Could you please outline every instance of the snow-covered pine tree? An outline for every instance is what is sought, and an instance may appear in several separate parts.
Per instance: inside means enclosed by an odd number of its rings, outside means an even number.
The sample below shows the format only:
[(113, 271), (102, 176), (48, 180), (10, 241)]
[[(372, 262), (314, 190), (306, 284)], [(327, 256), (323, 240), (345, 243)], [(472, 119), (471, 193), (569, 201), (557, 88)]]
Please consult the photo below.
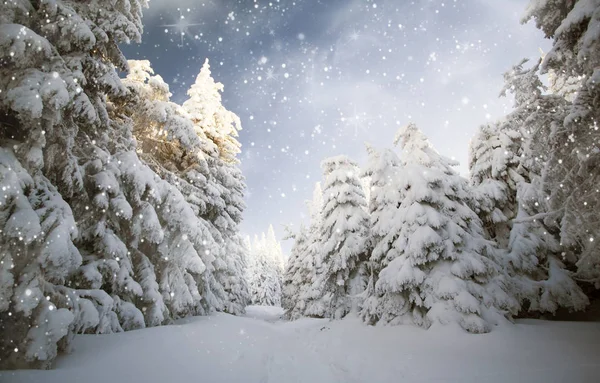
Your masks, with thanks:
[[(57, 348), (66, 349), (73, 333), (100, 326), (120, 328), (115, 311), (121, 312), (123, 323), (137, 321), (129, 304), (115, 301), (101, 290), (78, 290), (66, 287), (68, 277), (81, 262), (81, 256), (72, 244), (82, 235), (72, 217), (81, 217), (79, 208), (71, 203), (72, 197), (82, 194), (87, 169), (81, 164), (91, 160), (104, 150), (106, 132), (110, 129), (105, 97), (124, 93), (114, 66), (125, 69), (127, 65), (117, 44), (141, 40), (141, 9), (147, 2), (120, 0), (107, 9), (100, 3), (76, 3), (57, 0), (50, 2), (5, 2), (0, 5), (0, 89), (0, 130), (3, 171), (0, 177), (12, 191), (8, 193), (3, 218), (4, 222), (2, 244), (3, 277), (15, 282), (14, 290), (4, 293), (0, 311), (0, 322), (10, 330), (1, 332), (12, 338), (0, 346), (0, 365), (14, 368), (28, 361), (33, 366), (48, 366), (56, 355)], [(17, 239), (21, 245), (10, 246)]]
[(307, 203), (310, 221), (307, 234), (306, 254), (301, 261), (301, 266), (304, 271), (302, 276), (303, 284), (298, 298), (302, 302), (294, 317), (300, 317), (313, 310), (312, 307), (319, 296), (320, 292), (317, 288), (316, 282), (317, 274), (322, 268), (321, 259), (321, 239), (323, 223), (323, 211), (324, 203), (323, 192), (321, 186), (321, 182), (317, 182), (314, 186), (312, 200)]
[(285, 262), (283, 256), (281, 245), (277, 240), (272, 224), (270, 224), (267, 231), (266, 238), (267, 253), (269, 260), (276, 272), (280, 280), (280, 286), (283, 272), (285, 266)]
[(244, 237), (244, 246), (247, 250), (246, 265), (245, 278), (247, 282), (249, 295), (249, 304), (253, 304), (254, 300), (255, 292), (257, 288), (256, 286), (258, 282), (257, 278), (258, 274), (257, 268), (259, 266), (256, 258), (252, 240), (248, 235)]
[(433, 149), (425, 136), (411, 123), (399, 131), (396, 140), (402, 142), (402, 167), (398, 179), (398, 185), (403, 196), (397, 224), (400, 230), (393, 246), (399, 252), (381, 271), (375, 288), (391, 306), (383, 311), (387, 314), (380, 319), (385, 323), (412, 323), (427, 327), (433, 323), (457, 323), (467, 331), (478, 333), (490, 331), (492, 325), (516, 304), (507, 293), (498, 274), (499, 267), (487, 255), (490, 243), (484, 239), (481, 221), (468, 205), (469, 192), (467, 182), (451, 168), (456, 163), (440, 155)]
[(516, 216), (518, 204), (516, 200), (516, 193), (517, 185), (524, 178), (518, 173), (522, 148), (523, 135), (517, 128), (509, 124), (492, 123), (481, 126), (475, 137), (471, 140), (469, 164), (471, 182), (474, 187), (476, 209), (483, 222), (485, 230), (489, 238), (495, 240), (500, 247), (507, 248), (510, 231), (510, 220)]
[(600, 207), (600, 169), (600, 70), (600, 4), (597, 0), (549, 1), (534, 0), (530, 2), (522, 22), (534, 19), (537, 25), (553, 42), (552, 48), (546, 55), (542, 64), (542, 73), (550, 71), (564, 79), (575, 77), (581, 79), (581, 85), (562, 124), (555, 126), (550, 135), (549, 144), (543, 149), (550, 154), (543, 172), (544, 189), (549, 193), (548, 210), (545, 214), (545, 220), (551, 224), (558, 221), (561, 243), (572, 250), (574, 257), (570, 261), (576, 264), (578, 278), (592, 283), (600, 289), (600, 227), (597, 223), (597, 213)]
[(587, 300), (560, 260), (561, 248), (551, 228), (544, 225), (542, 221), (529, 218), (546, 212), (546, 197), (541, 184), (541, 173), (547, 158), (547, 138), (553, 128), (563, 120), (568, 103), (563, 97), (556, 95), (542, 95), (543, 85), (537, 76), (538, 64), (529, 69), (523, 69), (524, 60), (504, 75), (506, 83), (502, 93), (513, 92), (515, 99), (515, 110), (495, 124), (483, 127), (471, 145), (471, 180), (478, 197), (478, 208), (490, 238), (496, 241), (501, 252), (498, 257), (511, 278), (513, 293), (529, 311), (554, 312), (560, 306), (572, 309), (581, 309), (586, 305)]
[(226, 250), (228, 253), (225, 259), (230, 263), (226, 265), (226, 271), (224, 289), (228, 296), (224, 304), (223, 311), (229, 313), (237, 315), (241, 314), (245, 312), (245, 307), (250, 304), (250, 295), (248, 281), (246, 277), (247, 259), (249, 255), (249, 250), (244, 243), (242, 237), (238, 234), (227, 242), (228, 247)]
[[(0, 148), (0, 184), (3, 194), (0, 200), (0, 282), (0, 368), (20, 368), (29, 367), (48, 368), (59, 351), (68, 351), (70, 341), (74, 333), (96, 327), (105, 316), (97, 311), (93, 305), (76, 290), (64, 286), (69, 275), (82, 263), (81, 255), (73, 243), (77, 231), (72, 211), (48, 179), (39, 170), (30, 176), (29, 170), (22, 166), (14, 152), (8, 148)], [(87, 291), (88, 295), (111, 300), (102, 290)]]
[[(218, 230), (210, 219), (214, 206), (226, 206), (222, 196), (226, 191), (217, 184), (212, 173), (217, 169), (210, 170), (207, 157), (219, 155), (215, 145), (207, 138), (202, 129), (192, 122), (191, 118), (183, 108), (169, 101), (170, 95), (168, 86), (159, 75), (154, 76), (149, 62), (131, 60), (130, 65), (130, 72), (124, 82), (129, 91), (127, 97), (114, 102), (120, 102), (118, 109), (125, 110), (125, 114), (133, 121), (135, 138), (138, 143), (138, 155), (162, 178), (178, 189), (183, 195), (199, 221), (196, 225), (204, 228), (206, 237), (202, 241), (206, 248), (198, 252), (206, 268), (206, 272), (189, 280), (196, 279), (202, 298), (202, 311), (222, 310), (227, 300), (227, 293), (224, 289), (226, 275), (236, 270), (227, 270), (228, 265), (236, 264), (235, 259), (224, 259), (229, 255), (237, 252), (224, 253), (225, 248), (233, 246), (230, 237), (225, 238), (224, 233)], [(217, 274), (223, 279), (220, 284), (216, 279)]]
[[(368, 209), (370, 220), (370, 235), (372, 249), (368, 263), (370, 276), (364, 304), (360, 316), (368, 323), (376, 323), (393, 306), (392, 302), (385, 302), (382, 295), (375, 290), (379, 273), (389, 262), (397, 257), (400, 250), (394, 247), (401, 228), (397, 224), (401, 221), (398, 215), (402, 197), (401, 189), (398, 184), (398, 179), (401, 163), (396, 153), (389, 149), (379, 151), (367, 144), (367, 150), (369, 157), (367, 164), (363, 170), (363, 175), (370, 180), (370, 197), (368, 201)], [(385, 296), (385, 299), (394, 298), (391, 296)]]
[(293, 233), (294, 245), (287, 263), (284, 279), (282, 306), (286, 309), (285, 317), (292, 320), (297, 319), (305, 315), (318, 296), (319, 291), (315, 289), (316, 274), (320, 266), (315, 263), (320, 256), (320, 246), (322, 222), (323, 196), (320, 182), (317, 182), (314, 187), (312, 200), (307, 202), (310, 221), (308, 227), (302, 225), (297, 233)]
[[(203, 314), (219, 307), (210, 300), (210, 290), (205, 279), (210, 276), (209, 268), (215, 260), (214, 254), (219, 250), (211, 225), (197, 216), (195, 212), (177, 187), (162, 179), (130, 150), (114, 148), (114, 161), (106, 162), (114, 167), (105, 166), (117, 180), (106, 193), (110, 208), (98, 219), (98, 212), (90, 208), (91, 214), (82, 226), (82, 231), (89, 234), (82, 242), (82, 246), (89, 246), (92, 250), (98, 241), (103, 241), (102, 236), (95, 236), (104, 225), (112, 230), (112, 237), (123, 241), (115, 260), (120, 263), (127, 259), (134, 271), (141, 268), (146, 271), (146, 275), (135, 272), (136, 283), (145, 282), (136, 298), (136, 303), (145, 314), (148, 324), (156, 325), (174, 318), (196, 314)], [(106, 253), (91, 253), (81, 272), (82, 284), (91, 275), (97, 275), (96, 279), (88, 282), (100, 283), (114, 294), (127, 296), (114, 286), (113, 275), (102, 270), (108, 262), (101, 257)], [(113, 120), (115, 126), (122, 124), (123, 129), (117, 137), (112, 137), (112, 143), (134, 130), (127, 116), (115, 113)], [(158, 291), (162, 297), (162, 301), (155, 296)], [(163, 315), (168, 308), (168, 316)]]
[(368, 229), (368, 216), (365, 210), (366, 202), (359, 177), (357, 164), (345, 156), (327, 158), (322, 163), (325, 178), (323, 190), (323, 202), (322, 221), (319, 242), (320, 249), (315, 264), (317, 268), (317, 276), (309, 294), (311, 299), (307, 306), (306, 315), (319, 317), (340, 318), (344, 316), (358, 305), (355, 298), (366, 287), (367, 277), (365, 271), (369, 238)]
[[(71, 205), (81, 211), (80, 235), (77, 242), (80, 250), (85, 253), (83, 265), (74, 280), (80, 287), (101, 288), (115, 299), (115, 310), (124, 329), (160, 324), (175, 318), (192, 314), (202, 314), (220, 306), (210, 300), (212, 290), (206, 286), (215, 253), (219, 250), (211, 225), (201, 218), (179, 189), (180, 180), (175, 172), (164, 170), (169, 166), (168, 157), (161, 149), (165, 146), (176, 146), (181, 151), (198, 151), (199, 141), (193, 126), (176, 106), (168, 101), (168, 88), (159, 77), (152, 77), (148, 62), (133, 62), (133, 73), (125, 80), (126, 92), (110, 97), (107, 110), (111, 128), (103, 136), (94, 158), (83, 165), (88, 176), (82, 193), (71, 198)], [(120, 330), (114, 326), (99, 326), (97, 331), (102, 332)], [(166, 132), (163, 138), (156, 138), (156, 132)], [(154, 137), (155, 146), (146, 145)], [(151, 164), (153, 169), (148, 167), (145, 161)]]
[(211, 76), (210, 66), (207, 58), (200, 71), (195, 82), (188, 91), (189, 99), (183, 103), (183, 107), (192, 117), (197, 126), (201, 127), (203, 133), (211, 139), (219, 149), (219, 155), (225, 162), (238, 164), (236, 156), (240, 151), (240, 145), (236, 138), (241, 127), (240, 120), (238, 116), (228, 110), (222, 105), (220, 92), (222, 92), (224, 87), (222, 83), (216, 83)]
[(256, 237), (252, 249), (252, 255), (255, 260), (255, 270), (254, 283), (252, 291), (252, 304), (271, 306), (279, 306), (281, 302), (281, 278), (274, 260), (275, 258), (272, 253), (274, 246), (267, 240), (267, 236), (263, 232), (260, 238)]
[[(289, 319), (293, 320), (304, 316), (311, 308), (320, 294), (315, 285), (317, 270), (321, 268), (321, 264), (317, 264), (317, 259), (320, 258), (320, 247), (322, 220), (323, 196), (320, 182), (317, 182), (314, 187), (312, 200), (306, 202), (309, 212), (309, 227), (302, 226), (299, 232), (295, 233), (294, 246), (292, 250), (292, 254), (288, 260), (285, 277), (291, 280), (294, 285), (295, 297), (291, 293), (286, 294), (293, 303), (290, 307), (284, 306), (286, 310), (285, 316)], [(292, 255), (296, 256), (294, 264), (290, 264)]]
[(249, 284), (249, 288), (251, 304), (259, 304), (259, 295), (263, 284), (265, 263), (262, 259), (263, 250), (264, 246), (264, 242), (259, 239), (258, 235), (255, 234), (250, 246), (249, 261), (249, 273), (252, 274), (248, 276)]
[(303, 259), (307, 254), (307, 228), (301, 224), (297, 232), (293, 232), (291, 228), (286, 227), (287, 233), (283, 240), (293, 239), (294, 243), (287, 261), (285, 270), (283, 275), (282, 290), (281, 307), (285, 310), (284, 317), (291, 320), (296, 319), (302, 315), (304, 310), (304, 303), (300, 298), (302, 288), (307, 282), (304, 278)]
[[(243, 194), (246, 187), (244, 179), (239, 168), (239, 161), (236, 156), (240, 151), (241, 144), (236, 140), (241, 127), (240, 118), (222, 105), (220, 92), (223, 91), (223, 84), (215, 82), (211, 75), (209, 63), (207, 59), (193, 84), (188, 91), (189, 99), (183, 103), (183, 109), (188, 113), (203, 144), (203, 155), (208, 165), (209, 173), (202, 175), (207, 178), (202, 187), (211, 200), (206, 203), (205, 211), (200, 215), (210, 222), (221, 237), (220, 243), (224, 244), (220, 253), (215, 254), (217, 261), (215, 265), (214, 276), (210, 281), (215, 299), (222, 303), (217, 306), (223, 306), (231, 292), (226, 289), (221, 292), (221, 286), (230, 285), (227, 281), (232, 274), (238, 278), (243, 278), (245, 273), (239, 274), (239, 270), (227, 268), (237, 263), (234, 259), (228, 259), (234, 254), (239, 254), (244, 248), (231, 252), (223, 252), (226, 245), (240, 247), (241, 243), (237, 239), (239, 232), (238, 226), (241, 221), (244, 208)], [(201, 170), (194, 171), (191, 176), (200, 178)]]

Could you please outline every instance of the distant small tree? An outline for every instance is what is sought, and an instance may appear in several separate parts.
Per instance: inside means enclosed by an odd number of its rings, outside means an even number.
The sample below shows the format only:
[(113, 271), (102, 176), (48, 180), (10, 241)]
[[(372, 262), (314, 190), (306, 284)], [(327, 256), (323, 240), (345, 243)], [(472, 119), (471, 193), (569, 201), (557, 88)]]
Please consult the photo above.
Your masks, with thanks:
[(262, 233), (260, 239), (256, 236), (249, 255), (252, 259), (251, 271), (253, 275), (250, 276), (251, 283), (250, 288), (251, 302), (254, 304), (270, 306), (281, 306), (283, 273), (284, 263), (281, 247), (275, 236), (273, 227), (270, 224), (267, 234)]

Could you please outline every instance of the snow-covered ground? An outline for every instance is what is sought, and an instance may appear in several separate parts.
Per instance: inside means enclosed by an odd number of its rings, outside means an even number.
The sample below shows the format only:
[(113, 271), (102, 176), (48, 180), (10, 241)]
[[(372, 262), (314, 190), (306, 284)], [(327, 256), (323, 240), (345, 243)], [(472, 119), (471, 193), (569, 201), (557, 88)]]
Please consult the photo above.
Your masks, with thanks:
[(293, 322), (280, 321), (281, 310), (275, 308), (249, 307), (246, 318), (223, 314), (185, 319), (173, 325), (110, 335), (83, 335), (76, 338), (74, 345), (77, 349), (74, 353), (58, 359), (55, 371), (0, 371), (0, 381), (4, 383), (26, 382), (65, 383), (71, 382), (102, 383), (138, 382), (149, 383), (201, 382), (206, 383), (287, 383), (298, 382), (321, 383), (339, 382), (398, 383), (429, 382), (516, 382), (597, 383), (600, 379), (600, 322), (559, 322), (522, 320), (513, 326), (498, 328), (490, 334), (471, 335), (453, 327), (437, 327), (427, 331), (409, 326), (385, 327), (368, 327), (354, 319), (333, 322), (326, 320), (304, 319)]

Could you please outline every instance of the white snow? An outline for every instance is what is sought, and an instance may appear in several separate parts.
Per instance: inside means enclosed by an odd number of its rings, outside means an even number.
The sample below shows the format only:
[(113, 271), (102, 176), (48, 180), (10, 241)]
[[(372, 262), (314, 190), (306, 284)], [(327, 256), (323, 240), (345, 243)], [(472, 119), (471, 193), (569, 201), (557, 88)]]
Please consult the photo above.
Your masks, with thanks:
[(246, 307), (246, 316), (250, 318), (262, 320), (269, 322), (274, 322), (280, 319), (284, 313), (284, 309), (280, 307), (272, 306), (263, 306), (254, 305)]
[(247, 317), (239, 317), (223, 314), (179, 320), (175, 325), (158, 327), (115, 334), (77, 336), (74, 341), (75, 353), (57, 359), (56, 369), (48, 371), (28, 370), (0, 372), (0, 381), (7, 383), (45, 382), (50, 383), (76, 382), (97, 383), (143, 382), (274, 383), (308, 382), (313, 383), (355, 382), (384, 383), (443, 382), (478, 383), (482, 382), (577, 383), (596, 382), (600, 365), (600, 322), (557, 322), (521, 319), (517, 324), (495, 329), (490, 334), (471, 335), (454, 326), (435, 326), (428, 330), (410, 326), (368, 327), (353, 317), (333, 322), (323, 319), (303, 319), (291, 322), (275, 321), (283, 311), (272, 307), (249, 307)]

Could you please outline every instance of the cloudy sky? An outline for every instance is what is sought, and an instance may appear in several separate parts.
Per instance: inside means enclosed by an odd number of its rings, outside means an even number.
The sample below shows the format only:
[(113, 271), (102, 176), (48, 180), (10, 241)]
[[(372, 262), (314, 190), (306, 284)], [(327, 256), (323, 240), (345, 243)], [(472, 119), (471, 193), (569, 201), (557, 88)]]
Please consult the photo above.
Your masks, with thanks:
[[(460, 173), (467, 174), (468, 143), (478, 126), (501, 116), (511, 107), (511, 100), (498, 98), (502, 83), (502, 73), (524, 58), (538, 59), (540, 48), (546, 50), (549, 44), (532, 24), (521, 25), (520, 20), (528, 0), (164, 0), (152, 0), (144, 18), (145, 31), (142, 44), (123, 47), (129, 59), (150, 59), (155, 71), (170, 84), (174, 101), (181, 102), (205, 59), (209, 58), (213, 77), (224, 84), (223, 103), (242, 118), (242, 167), (248, 183), (247, 204), (242, 230), (251, 235), (264, 231), (271, 222), (281, 238), (284, 224), (297, 224), (306, 217), (305, 201), (311, 197), (313, 184), (321, 179), (320, 161), (327, 156), (346, 154), (362, 164), (365, 159), (364, 143), (368, 142), (376, 147), (390, 147), (396, 129), (410, 121), (416, 122), (440, 152), (461, 162)], [(284, 250), (292, 245), (284, 242)]]

